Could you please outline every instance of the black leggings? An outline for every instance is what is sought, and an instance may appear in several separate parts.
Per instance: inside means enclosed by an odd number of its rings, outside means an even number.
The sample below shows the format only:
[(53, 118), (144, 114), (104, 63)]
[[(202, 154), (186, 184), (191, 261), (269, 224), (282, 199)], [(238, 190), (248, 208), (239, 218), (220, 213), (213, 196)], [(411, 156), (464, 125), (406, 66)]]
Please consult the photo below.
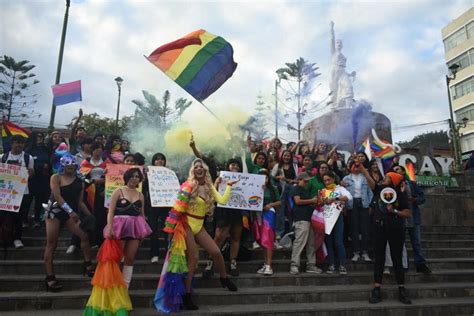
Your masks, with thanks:
[(374, 270), (374, 282), (381, 284), (385, 262), (385, 254), (387, 241), (389, 243), (392, 261), (397, 282), (400, 286), (404, 284), (404, 271), (402, 263), (402, 252), (405, 239), (405, 231), (404, 227), (389, 227), (386, 223), (381, 225), (380, 223), (374, 222), (373, 229), (375, 259)]

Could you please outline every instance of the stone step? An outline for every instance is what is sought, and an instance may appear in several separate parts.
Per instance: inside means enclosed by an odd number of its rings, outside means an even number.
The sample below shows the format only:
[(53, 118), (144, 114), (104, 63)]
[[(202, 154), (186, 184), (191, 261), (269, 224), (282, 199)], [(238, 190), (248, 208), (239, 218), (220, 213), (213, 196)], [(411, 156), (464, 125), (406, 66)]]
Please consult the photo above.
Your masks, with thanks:
[(462, 232), (469, 233), (474, 233), (474, 227), (470, 226), (422, 226), (421, 228), (423, 232), (449, 232), (458, 233)]
[[(318, 274), (301, 273), (297, 275), (293, 275), (288, 272), (278, 272), (271, 276), (263, 276), (256, 273), (241, 273), (239, 277), (231, 277), (239, 287), (245, 288), (289, 286), (330, 285), (338, 284), (351, 285), (357, 285), (370, 284), (373, 280), (373, 271), (367, 270), (365, 271), (348, 271), (347, 275), (343, 276), (336, 273), (331, 275), (326, 273)], [(406, 273), (406, 283), (414, 283), (423, 282), (427, 283), (456, 282), (474, 282), (474, 269), (450, 269), (448, 270), (435, 270), (432, 275), (427, 276), (413, 272)], [(0, 293), (10, 293), (12, 289), (19, 291), (45, 291), (44, 282), (44, 274), (19, 275), (12, 273), (4, 275), (0, 275)], [(66, 291), (90, 288), (90, 278), (82, 276), (81, 274), (65, 274), (57, 273), (57, 278)], [(131, 284), (131, 289), (154, 289), (157, 285), (160, 271), (153, 273), (141, 273), (137, 271), (133, 276), (133, 280)], [(195, 279), (195, 286), (198, 288), (221, 287), (217, 276), (207, 280), (202, 279), (198, 273)], [(384, 277), (386, 283), (395, 283), (393, 275)]]
[[(230, 292), (220, 288), (196, 288), (194, 294), (196, 304), (203, 306), (225, 308), (229, 306), (238, 304), (242, 306), (267, 304), (267, 307), (276, 304), (286, 304), (297, 303), (301, 305), (317, 302), (330, 302), (334, 303), (351, 302), (366, 302), (371, 289), (371, 285), (315, 285), (311, 286), (266, 287), (252, 288), (242, 288), (237, 292)], [(41, 293), (24, 291), (20, 292), (0, 293), (0, 310), (17, 310), (54, 309), (69, 308), (80, 309), (84, 307), (90, 294), (90, 289), (85, 290), (77, 290), (54, 293), (45, 292)], [(474, 300), (473, 292), (474, 288), (474, 283), (452, 283), (430, 284), (418, 283), (406, 285), (410, 296), (417, 305), (419, 300), (430, 298), (462, 298), (467, 301)], [(129, 290), (134, 308), (152, 308), (155, 289), (147, 290)], [(383, 299), (387, 301), (395, 301), (398, 296), (398, 287), (394, 285), (388, 285), (383, 288)]]

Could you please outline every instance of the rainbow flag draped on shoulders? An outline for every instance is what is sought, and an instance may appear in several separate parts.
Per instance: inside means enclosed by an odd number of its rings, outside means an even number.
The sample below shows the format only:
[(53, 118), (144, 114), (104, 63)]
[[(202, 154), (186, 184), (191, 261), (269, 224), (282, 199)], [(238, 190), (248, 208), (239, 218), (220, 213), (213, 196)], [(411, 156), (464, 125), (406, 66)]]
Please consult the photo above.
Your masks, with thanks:
[(204, 100), (222, 86), (225, 81), (232, 76), (237, 66), (233, 59), (233, 48), (226, 40), (219, 36), (214, 35), (202, 29), (200, 29), (172, 42), (159, 47), (146, 58), (158, 68), (200, 102)]
[(157, 310), (165, 313), (176, 312), (180, 310), (182, 303), (182, 295), (185, 294), (184, 278), (188, 270), (186, 255), (186, 233), (185, 228), (187, 224), (187, 218), (185, 213), (188, 208), (192, 187), (189, 182), (182, 183), (177, 199), (173, 208), (170, 212), (166, 220), (164, 231), (173, 234), (173, 238), (171, 239), (161, 274), (154, 300), (154, 304)]
[(96, 268), (94, 276), (91, 282), (93, 286), (92, 292), (82, 316), (126, 316), (132, 309), (132, 304), (128, 292), (126, 283), (124, 281), (122, 273), (119, 266), (119, 263), (123, 256), (123, 253), (120, 245), (120, 241), (115, 239), (106, 239), (101, 246), (97, 255), (98, 264)]
[(3, 120), (2, 123), (2, 138), (3, 152), (8, 152), (11, 148), (10, 140), (12, 136), (17, 135), (24, 136), (22, 137), (28, 138), (31, 132), (29, 130), (19, 126), (9, 121)]

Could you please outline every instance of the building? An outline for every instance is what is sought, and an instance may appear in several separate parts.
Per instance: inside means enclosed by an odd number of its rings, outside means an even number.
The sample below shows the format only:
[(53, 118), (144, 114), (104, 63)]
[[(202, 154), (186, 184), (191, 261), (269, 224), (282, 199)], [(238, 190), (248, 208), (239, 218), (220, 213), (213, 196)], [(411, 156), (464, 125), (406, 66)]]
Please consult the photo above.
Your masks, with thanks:
[(461, 142), (461, 149), (463, 153), (474, 152), (474, 7), (473, 7), (454, 20), (442, 29), (442, 38), (444, 43), (445, 53), (445, 57), (448, 68), (454, 64), (459, 66), (455, 79), (450, 81), (450, 90), (455, 122), (461, 122), (462, 118), (467, 118), (468, 122), (465, 128), (460, 128)]

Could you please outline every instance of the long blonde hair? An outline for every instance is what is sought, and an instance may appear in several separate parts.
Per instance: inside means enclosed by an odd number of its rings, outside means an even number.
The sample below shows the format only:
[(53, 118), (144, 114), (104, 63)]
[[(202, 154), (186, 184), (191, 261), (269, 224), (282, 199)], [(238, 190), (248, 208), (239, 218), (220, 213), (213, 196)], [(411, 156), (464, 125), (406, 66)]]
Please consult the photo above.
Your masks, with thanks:
[(190, 210), (191, 209), (195, 208), (197, 201), (198, 197), (198, 193), (199, 181), (195, 178), (194, 169), (196, 163), (200, 162), (205, 170), (204, 181), (204, 185), (206, 189), (205, 194), (206, 195), (201, 197), (204, 198), (206, 205), (207, 210), (206, 215), (212, 216), (214, 211), (215, 203), (214, 194), (213, 196), (212, 189), (213, 183), (209, 172), (209, 168), (205, 162), (202, 159), (198, 158), (192, 162), (187, 181), (192, 187), (189, 205)]

